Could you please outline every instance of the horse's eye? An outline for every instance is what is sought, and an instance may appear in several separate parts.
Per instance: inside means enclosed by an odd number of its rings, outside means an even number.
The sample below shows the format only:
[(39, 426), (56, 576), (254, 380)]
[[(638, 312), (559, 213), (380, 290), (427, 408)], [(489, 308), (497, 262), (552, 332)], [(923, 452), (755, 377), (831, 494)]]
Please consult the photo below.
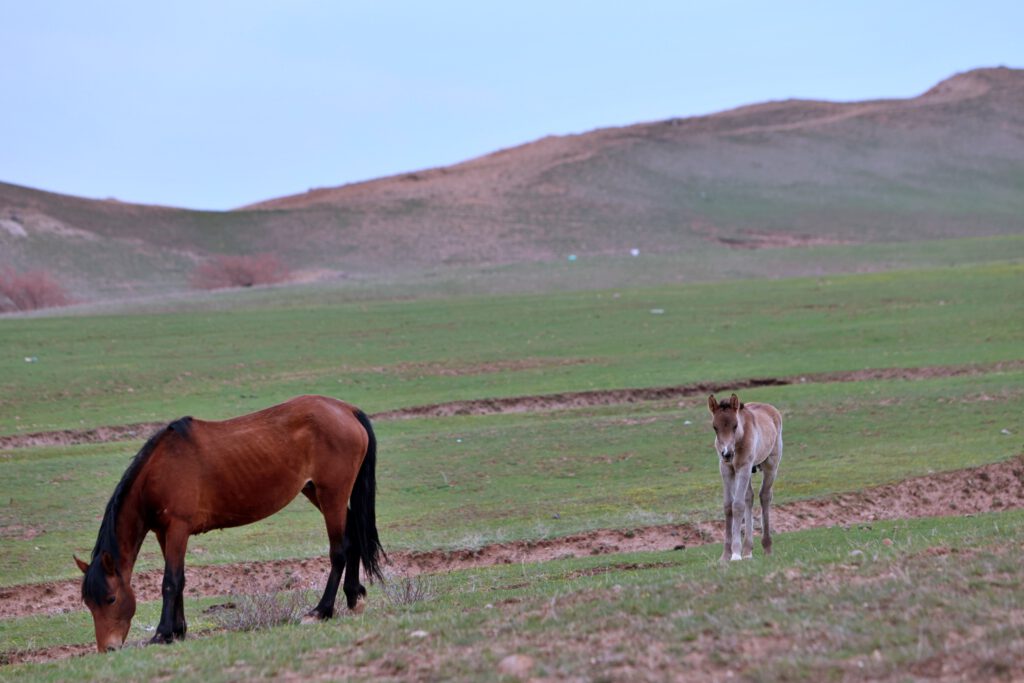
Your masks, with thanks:
[(106, 599), (106, 604), (111, 605), (115, 603), (116, 598), (115, 596), (111, 596)]

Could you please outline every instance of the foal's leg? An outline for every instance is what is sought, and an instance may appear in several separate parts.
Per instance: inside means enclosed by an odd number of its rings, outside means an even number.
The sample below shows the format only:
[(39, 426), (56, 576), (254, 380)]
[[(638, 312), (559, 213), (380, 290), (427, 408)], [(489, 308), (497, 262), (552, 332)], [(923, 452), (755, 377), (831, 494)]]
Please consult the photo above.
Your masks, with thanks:
[(780, 435), (778, 439), (775, 452), (765, 461), (763, 469), (763, 479), (759, 494), (762, 511), (762, 546), (766, 555), (772, 554), (772, 544), (770, 520), (770, 511), (773, 495), (773, 483), (777, 473), (782, 453), (782, 440)]
[(734, 470), (723, 461), (720, 464), (720, 471), (723, 483), (723, 503), (725, 518), (725, 528), (723, 554), (720, 560), (724, 562), (729, 560), (731, 556), (733, 525), (733, 514)]
[(745, 507), (743, 523), (744, 527), (744, 532), (742, 546), (742, 555), (743, 559), (748, 559), (752, 558), (753, 539), (753, 522), (752, 511), (753, 497), (752, 482), (748, 481), (748, 485), (745, 494)]
[(176, 639), (184, 639), (187, 629), (184, 616), (183, 593), (185, 582), (184, 558), (188, 539), (188, 528), (183, 524), (173, 524), (161, 533), (156, 534), (165, 558), (165, 569), (162, 585), (163, 604), (160, 621), (150, 643), (169, 643)]
[(732, 528), (730, 560), (742, 560), (741, 526), (748, 515), (746, 503), (747, 498), (746, 494), (750, 486), (751, 470), (749, 466), (735, 473), (732, 502)]

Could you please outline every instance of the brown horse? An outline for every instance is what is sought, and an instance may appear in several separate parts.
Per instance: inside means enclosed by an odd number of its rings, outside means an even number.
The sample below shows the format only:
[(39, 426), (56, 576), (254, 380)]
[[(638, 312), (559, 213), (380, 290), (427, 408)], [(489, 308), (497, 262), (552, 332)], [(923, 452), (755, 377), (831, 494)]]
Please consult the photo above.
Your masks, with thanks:
[(137, 606), (130, 579), (145, 534), (153, 530), (164, 554), (163, 609), (153, 642), (164, 643), (186, 636), (183, 602), (184, 560), (189, 535), (252, 523), (280, 511), (301, 491), (321, 512), (326, 521), (331, 569), (323, 596), (308, 616), (317, 619), (331, 618), (342, 573), (349, 610), (361, 611), (366, 590), (359, 582), (359, 562), (369, 578), (381, 577), (379, 562), (382, 551), (375, 523), (375, 479), (376, 439), (368, 416), (349, 404), (327, 397), (302, 396), (255, 413), (219, 422), (182, 418), (155, 433), (132, 460), (107, 505), (90, 563), (74, 558), (84, 575), (81, 596), (93, 615), (98, 650), (102, 651), (120, 648), (127, 636)]
[(708, 399), (708, 406), (713, 418), (716, 451), (720, 459), (720, 472), (723, 482), (725, 522), (725, 539), (722, 560), (751, 559), (753, 546), (753, 520), (752, 515), (753, 493), (751, 482), (752, 472), (763, 469), (763, 478), (759, 496), (762, 510), (762, 544), (765, 554), (770, 554), (772, 545), (770, 521), (770, 511), (773, 484), (776, 477), (783, 450), (781, 413), (771, 405), (762, 403), (742, 404), (736, 394), (732, 394), (729, 400), (718, 402), (712, 394)]

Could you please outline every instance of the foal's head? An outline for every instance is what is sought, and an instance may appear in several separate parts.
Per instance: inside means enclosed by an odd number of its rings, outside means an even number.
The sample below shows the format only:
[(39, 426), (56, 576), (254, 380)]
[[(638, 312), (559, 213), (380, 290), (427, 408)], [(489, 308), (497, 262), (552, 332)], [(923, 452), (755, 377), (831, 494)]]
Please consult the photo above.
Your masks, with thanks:
[(114, 650), (121, 647), (126, 640), (136, 608), (136, 599), (131, 587), (118, 570), (114, 559), (109, 552), (103, 551), (96, 556), (91, 565), (75, 557), (76, 563), (85, 576), (82, 593), (84, 602), (92, 613), (98, 650), (102, 652)]
[(736, 444), (743, 438), (743, 426), (739, 418), (739, 412), (743, 406), (736, 394), (732, 394), (730, 399), (718, 402), (713, 395), (709, 395), (708, 406), (712, 416), (712, 424), (715, 434), (715, 445), (716, 451), (724, 461), (729, 462), (735, 454)]

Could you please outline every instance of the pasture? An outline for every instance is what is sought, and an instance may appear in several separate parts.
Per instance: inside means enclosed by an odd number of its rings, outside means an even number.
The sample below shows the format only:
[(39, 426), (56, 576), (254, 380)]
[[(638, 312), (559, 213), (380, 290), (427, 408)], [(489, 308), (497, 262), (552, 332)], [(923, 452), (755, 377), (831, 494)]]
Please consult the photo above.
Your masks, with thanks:
[[(725, 678), (813, 680), (934, 675), (1020, 676), (1023, 586), (1016, 566), (1024, 541), (1018, 484), (980, 514), (917, 518), (912, 505), (873, 500), (880, 485), (1014, 460), (1024, 451), (1024, 266), (1012, 251), (1004, 261), (988, 255), (956, 265), (872, 273), (512, 294), (394, 296), (326, 290), (265, 290), (175, 306), (0, 320), (0, 436), (51, 433), (51, 445), (11, 445), (0, 453), (0, 632), (3, 679), (251, 678), (276, 676), (493, 680), (507, 654), (530, 657), (530, 675), (595, 679)], [(186, 413), (209, 420), (241, 414), (303, 392), (335, 395), (374, 413), (455, 401), (478, 401), (476, 413), (378, 418), (378, 522), (383, 543), (395, 560), (393, 586), (413, 586), (413, 599), (371, 585), (367, 612), (322, 625), (242, 632), (225, 629), (208, 610), (244, 591), (251, 562), (269, 570), (281, 590), (307, 586), (301, 558), (323, 559), (326, 547), (320, 514), (301, 497), (278, 515), (254, 525), (192, 538), (185, 606), (192, 632), (182, 644), (47, 661), (93, 648), (91, 618), (77, 600), (72, 552), (88, 554), (108, 495), (143, 439), (61, 445), (55, 432), (172, 420)], [(783, 520), (772, 557), (720, 567), (720, 487), (704, 392), (694, 390), (655, 400), (594, 402), (584, 393), (554, 406), (526, 401), (514, 412), (488, 409), (488, 399), (745, 381), (756, 378), (786, 382), (740, 390), (741, 398), (774, 403), (785, 416), (786, 451), (774, 497)], [(630, 539), (653, 527), (677, 535), (684, 548), (562, 543), (567, 538), (595, 539), (610, 529)], [(842, 496), (864, 496), (884, 520), (846, 520), (840, 508), (817, 517), (805, 512)], [(156, 597), (143, 600), (129, 640), (144, 640), (160, 615)], [(148, 539), (139, 560), (141, 573), (162, 567), (156, 542)], [(493, 547), (516, 548), (520, 558), (484, 567)], [(41, 610), (17, 609), (17, 595), (39, 589)], [(203, 567), (223, 578), (204, 583)]]

